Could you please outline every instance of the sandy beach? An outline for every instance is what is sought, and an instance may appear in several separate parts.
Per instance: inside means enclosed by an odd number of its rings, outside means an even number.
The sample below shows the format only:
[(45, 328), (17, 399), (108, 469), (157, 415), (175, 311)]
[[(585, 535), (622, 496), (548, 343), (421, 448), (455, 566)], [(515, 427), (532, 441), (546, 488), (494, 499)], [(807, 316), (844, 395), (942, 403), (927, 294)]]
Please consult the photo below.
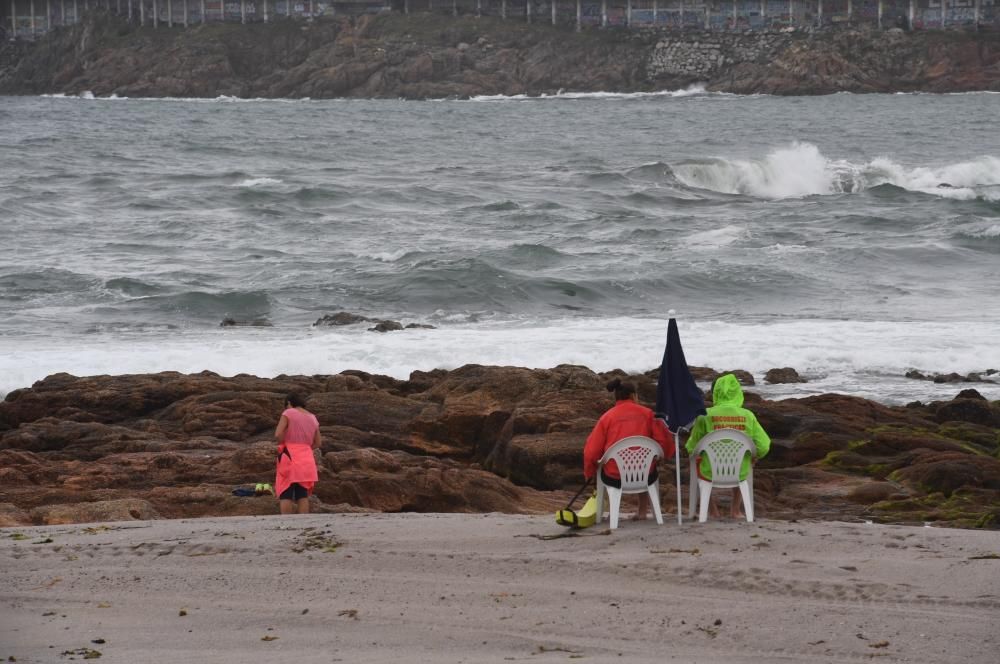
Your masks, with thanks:
[(859, 523), (774, 521), (688, 523), (626, 522), (614, 533), (603, 524), (571, 536), (550, 517), (491, 514), (332, 514), (194, 519), (0, 529), (4, 573), (0, 579), (0, 655), (5, 662), (61, 662), (98, 657), (105, 662), (462, 662), (551, 661), (804, 662), (808, 661), (995, 662), (1000, 646), (995, 628), (1000, 609), (1000, 533)]

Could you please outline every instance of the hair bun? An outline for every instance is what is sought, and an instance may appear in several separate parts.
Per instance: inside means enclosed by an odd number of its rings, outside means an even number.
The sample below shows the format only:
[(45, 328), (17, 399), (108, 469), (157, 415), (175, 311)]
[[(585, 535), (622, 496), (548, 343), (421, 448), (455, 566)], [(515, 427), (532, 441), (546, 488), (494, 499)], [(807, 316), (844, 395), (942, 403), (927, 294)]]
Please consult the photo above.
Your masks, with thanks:
[(617, 377), (611, 381), (607, 383), (606, 388), (608, 392), (613, 392), (618, 389), (621, 385), (621, 379)]

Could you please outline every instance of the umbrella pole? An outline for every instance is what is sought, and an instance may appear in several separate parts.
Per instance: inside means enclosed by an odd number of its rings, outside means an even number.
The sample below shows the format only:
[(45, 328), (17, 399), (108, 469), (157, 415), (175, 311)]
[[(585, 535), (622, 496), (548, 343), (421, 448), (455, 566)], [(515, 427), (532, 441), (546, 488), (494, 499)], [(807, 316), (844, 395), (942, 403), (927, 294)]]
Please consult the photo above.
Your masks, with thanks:
[(676, 435), (675, 463), (676, 481), (677, 519), (678, 525), (682, 524), (681, 482), (680, 461), (684, 429), (680, 429)]

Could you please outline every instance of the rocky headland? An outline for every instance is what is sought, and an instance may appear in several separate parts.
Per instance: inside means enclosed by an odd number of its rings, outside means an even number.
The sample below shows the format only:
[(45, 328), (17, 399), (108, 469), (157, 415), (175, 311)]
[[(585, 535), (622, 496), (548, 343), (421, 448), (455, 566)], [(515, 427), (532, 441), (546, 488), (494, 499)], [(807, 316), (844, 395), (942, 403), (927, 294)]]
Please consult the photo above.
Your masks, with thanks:
[(208, 24), (186, 28), (140, 28), (114, 16), (97, 12), (78, 25), (56, 29), (33, 44), (0, 46), (0, 94), (29, 95), (47, 93), (117, 95), (122, 97), (399, 98), (411, 99), (601, 91), (616, 92), (672, 90), (703, 83), (709, 91), (795, 95), (843, 92), (952, 92), (1000, 90), (1000, 33), (877, 31), (871, 28), (732, 33), (609, 29), (574, 32), (572, 28), (487, 18), (390, 13), (374, 16), (324, 18), (313, 22), (277, 21), (266, 24)]
[[(233, 488), (272, 481), (275, 458), (273, 431), (287, 392), (303, 393), (322, 424), (323, 443), (314, 509), (321, 512), (377, 511), (388, 512), (544, 513), (561, 507), (582, 481), (582, 444), (597, 418), (612, 404), (603, 385), (615, 372), (599, 374), (581, 366), (560, 366), (547, 370), (471, 365), (449, 371), (413, 372), (406, 381), (352, 370), (329, 376), (223, 377), (209, 372), (83, 377), (57, 374), (9, 394), (0, 405), (0, 526), (140, 519), (271, 514), (278, 510), (273, 496), (235, 497)], [(852, 520), (997, 528), (1000, 524), (1000, 402), (988, 402), (973, 389), (964, 389), (951, 401), (891, 407), (840, 393), (773, 401), (760, 399), (748, 385), (747, 402), (773, 438), (772, 452), (756, 467), (755, 480), (757, 511), (762, 518)], [(655, 399), (656, 370), (635, 376), (643, 403), (651, 404)], [(673, 473), (665, 473), (661, 485), (664, 505), (673, 510)], [(695, 375), (705, 388), (717, 372), (696, 367)]]

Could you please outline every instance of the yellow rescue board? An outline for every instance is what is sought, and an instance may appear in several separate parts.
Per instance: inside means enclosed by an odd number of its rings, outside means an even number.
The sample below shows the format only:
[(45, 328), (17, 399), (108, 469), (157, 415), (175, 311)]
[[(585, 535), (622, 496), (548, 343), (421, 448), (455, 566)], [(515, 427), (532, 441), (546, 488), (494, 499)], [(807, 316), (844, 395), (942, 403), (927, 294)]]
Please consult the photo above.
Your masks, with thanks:
[(575, 529), (580, 529), (592, 526), (596, 523), (596, 497), (591, 496), (579, 510), (563, 509), (556, 512), (556, 521), (561, 525), (568, 526)]

